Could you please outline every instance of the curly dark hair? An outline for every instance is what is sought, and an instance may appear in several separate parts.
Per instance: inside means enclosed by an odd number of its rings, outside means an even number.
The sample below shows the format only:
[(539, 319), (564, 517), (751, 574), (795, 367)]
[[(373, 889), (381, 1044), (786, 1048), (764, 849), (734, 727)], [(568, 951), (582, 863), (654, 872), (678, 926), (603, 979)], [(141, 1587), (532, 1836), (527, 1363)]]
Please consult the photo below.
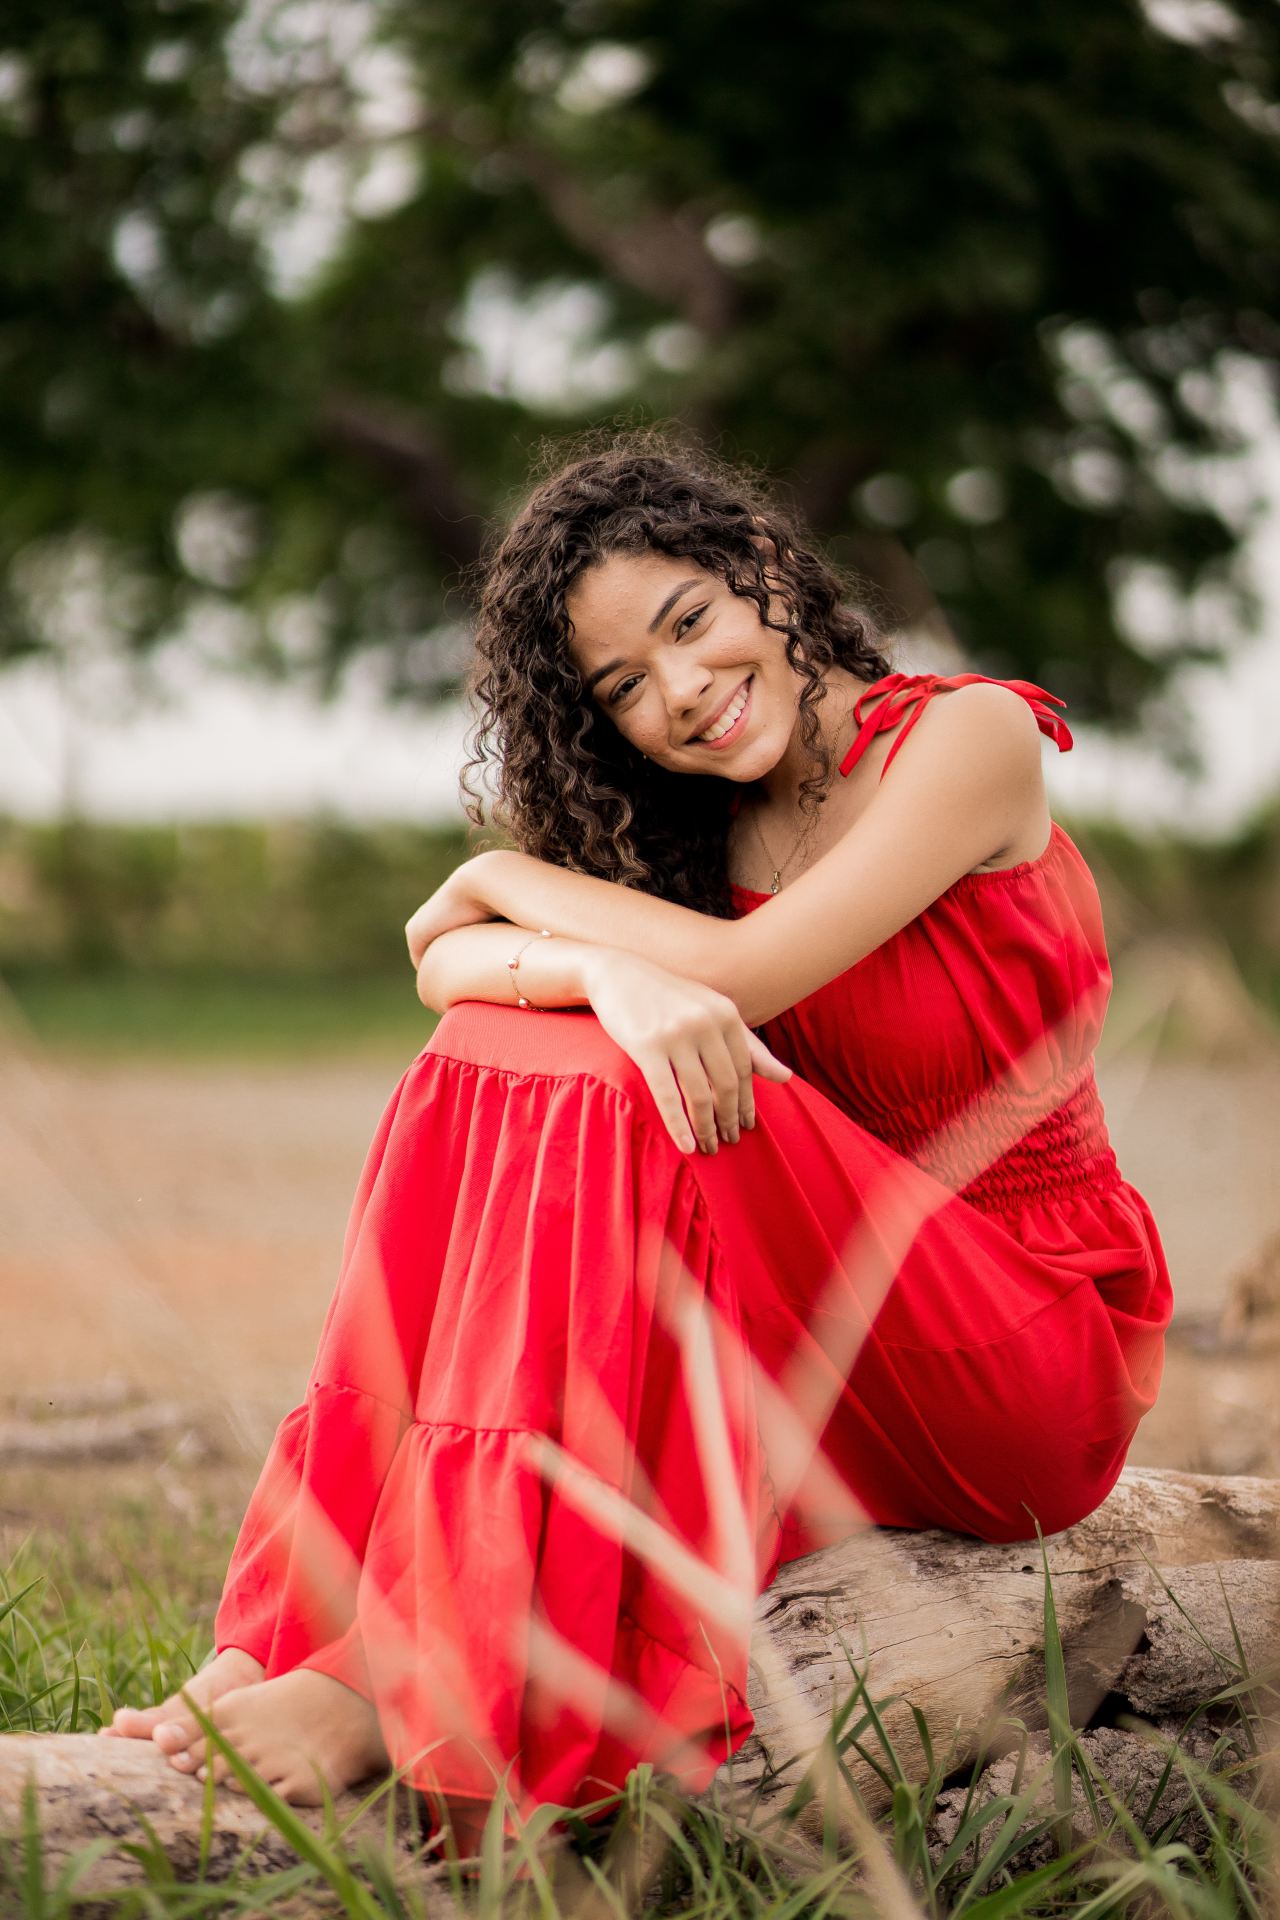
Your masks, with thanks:
[[(535, 487), (504, 534), (496, 532), (476, 571), (478, 614), (469, 690), (478, 712), (461, 781), (473, 825), (485, 825), (484, 807), (469, 775), (496, 762), (495, 821), (521, 850), (572, 870), (606, 878), (724, 918), (732, 915), (726, 844), (736, 783), (713, 775), (677, 774), (655, 765), (626, 740), (588, 693), (568, 643), (572, 627), (565, 601), (580, 574), (613, 553), (655, 552), (692, 559), (757, 606), (762, 621), (783, 635), (787, 659), (804, 680), (799, 703), (801, 738), (815, 765), (801, 786), (801, 807), (814, 818), (833, 777), (833, 758), (821, 743), (816, 706), (826, 695), (823, 671), (833, 663), (873, 680), (889, 671), (880, 632), (864, 606), (850, 606), (851, 588), (759, 481), (669, 430), (646, 429), (580, 442), (566, 465), (564, 445), (550, 451), (558, 464)], [(781, 621), (770, 618), (768, 572), (787, 611)]]

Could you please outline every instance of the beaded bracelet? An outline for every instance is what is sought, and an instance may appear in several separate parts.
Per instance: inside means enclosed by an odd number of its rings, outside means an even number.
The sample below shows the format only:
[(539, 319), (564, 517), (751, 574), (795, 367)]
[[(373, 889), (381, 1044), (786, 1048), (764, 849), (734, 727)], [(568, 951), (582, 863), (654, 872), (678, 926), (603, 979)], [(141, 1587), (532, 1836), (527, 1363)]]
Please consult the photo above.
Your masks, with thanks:
[(547, 1010), (537, 1007), (524, 996), (520, 992), (516, 971), (524, 951), (538, 937), (551, 938), (550, 929), (543, 928), (535, 935), (530, 936), (521, 946), (512, 958), (506, 962), (517, 1004), (520, 1008), (533, 1008), (533, 1010)]

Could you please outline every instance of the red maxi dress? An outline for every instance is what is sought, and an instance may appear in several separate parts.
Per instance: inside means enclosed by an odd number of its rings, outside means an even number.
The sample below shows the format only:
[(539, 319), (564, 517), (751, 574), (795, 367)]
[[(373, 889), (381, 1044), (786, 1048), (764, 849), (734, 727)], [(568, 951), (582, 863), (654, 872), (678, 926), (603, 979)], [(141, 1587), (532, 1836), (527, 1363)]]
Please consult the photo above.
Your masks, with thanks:
[[(374, 1703), (394, 1764), (473, 1820), (502, 1782), (517, 1807), (587, 1804), (647, 1759), (696, 1789), (751, 1730), (746, 1691), (751, 1605), (781, 1563), (868, 1522), (1014, 1540), (1074, 1524), (1105, 1498), (1158, 1386), (1172, 1294), (1149, 1208), (1116, 1169), (1091, 1065), (1111, 983), (1097, 893), (1081, 854), (1057, 824), (1039, 858), (960, 879), (882, 947), (761, 1029), (795, 1074), (785, 1085), (756, 1078), (757, 1126), (711, 1156), (678, 1152), (638, 1070), (586, 1009), (543, 1011), (466, 1001), (449, 1010), (390, 1098), (365, 1164), (305, 1400), (282, 1421), (240, 1530), (216, 1621), (216, 1647), (243, 1647), (274, 1675), (303, 1664), (338, 1677)], [(879, 682), (840, 771), (845, 774), (880, 729), (900, 726), (895, 752), (933, 694), (973, 677), (891, 676)], [(1012, 681), (1061, 748), (1071, 742), (1052, 695)], [(768, 898), (738, 891), (740, 914)]]

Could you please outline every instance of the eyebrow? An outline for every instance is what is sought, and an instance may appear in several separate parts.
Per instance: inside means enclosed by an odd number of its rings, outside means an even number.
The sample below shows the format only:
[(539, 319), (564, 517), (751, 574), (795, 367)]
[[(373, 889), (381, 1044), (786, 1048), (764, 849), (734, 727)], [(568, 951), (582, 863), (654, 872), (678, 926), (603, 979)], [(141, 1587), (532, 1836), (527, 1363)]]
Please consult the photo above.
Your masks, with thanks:
[[(658, 628), (682, 596), (692, 588), (700, 584), (700, 577), (690, 577), (676, 585), (658, 609), (646, 628), (651, 635)], [(585, 683), (587, 692), (592, 691), (597, 683), (626, 663), (625, 658), (616, 658), (592, 673)]]
[(692, 588), (700, 584), (698, 577), (692, 577), (677, 584), (659, 608), (648, 626), (647, 631), (652, 634), (658, 628), (681, 597)]

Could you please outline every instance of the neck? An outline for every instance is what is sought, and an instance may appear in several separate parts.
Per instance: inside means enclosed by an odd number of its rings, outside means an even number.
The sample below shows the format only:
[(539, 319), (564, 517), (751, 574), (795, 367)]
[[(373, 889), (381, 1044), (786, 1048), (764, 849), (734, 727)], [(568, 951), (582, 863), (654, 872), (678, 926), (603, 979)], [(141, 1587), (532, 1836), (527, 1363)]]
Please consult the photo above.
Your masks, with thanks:
[[(852, 735), (852, 713), (854, 702), (870, 683), (843, 668), (831, 667), (824, 677), (826, 696), (815, 708), (820, 738), (838, 760), (848, 748)], [(813, 773), (813, 763), (802, 741), (797, 708), (797, 719), (783, 756), (756, 784), (757, 799), (773, 813), (788, 815), (797, 810), (802, 782)]]

